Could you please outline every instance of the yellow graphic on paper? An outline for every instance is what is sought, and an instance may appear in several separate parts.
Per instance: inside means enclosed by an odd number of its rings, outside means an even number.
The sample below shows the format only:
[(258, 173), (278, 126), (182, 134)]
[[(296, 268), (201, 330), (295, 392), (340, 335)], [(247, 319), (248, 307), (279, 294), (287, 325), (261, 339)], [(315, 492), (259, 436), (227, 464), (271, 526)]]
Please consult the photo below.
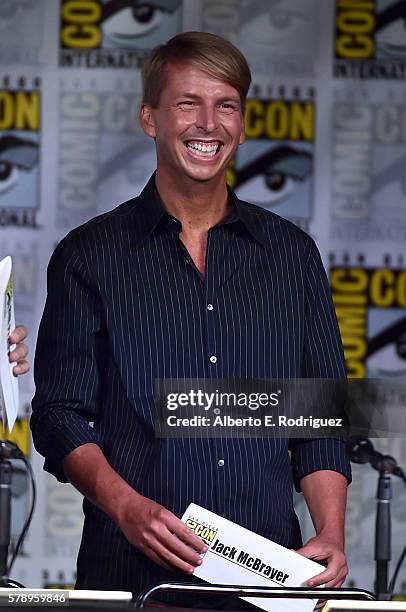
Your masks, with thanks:
[(217, 534), (218, 530), (207, 525), (203, 523), (197, 521), (189, 517), (186, 522), (187, 526), (192, 529), (192, 531), (206, 543), (209, 544), (213, 542)]

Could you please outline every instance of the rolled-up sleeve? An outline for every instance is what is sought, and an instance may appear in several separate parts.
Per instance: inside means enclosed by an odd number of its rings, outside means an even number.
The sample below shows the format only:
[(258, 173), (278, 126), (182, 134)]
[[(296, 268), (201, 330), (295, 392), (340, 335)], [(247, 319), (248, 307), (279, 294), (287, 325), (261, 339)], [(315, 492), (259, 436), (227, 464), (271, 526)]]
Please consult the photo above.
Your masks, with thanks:
[(349, 484), (351, 481), (351, 471), (350, 464), (347, 457), (345, 443), (342, 439), (322, 438), (308, 440), (296, 440), (292, 447), (292, 461), (294, 485), (297, 491), (301, 491), (300, 481), (303, 477), (313, 472), (321, 470), (332, 470), (343, 474), (347, 479)]
[(48, 269), (47, 284), (48, 288), (46, 303), (39, 330), (34, 366), (36, 392), (32, 404), (31, 428), (35, 447), (45, 458), (44, 468), (63, 482), (67, 481), (62, 468), (62, 459), (74, 449), (86, 443), (92, 442), (102, 446), (102, 441), (90, 423), (97, 418), (97, 401), (99, 381), (99, 366), (96, 353), (99, 339), (103, 331), (101, 304), (96, 287), (91, 281), (86, 262), (74, 245), (74, 241), (68, 237), (59, 244), (52, 257)]
[[(346, 378), (346, 369), (341, 339), (328, 280), (317, 248), (312, 240), (310, 252), (306, 267), (306, 309), (304, 339), (304, 350), (301, 374), (303, 378)], [(290, 441), (293, 476), (295, 487), (300, 492), (300, 480), (306, 475), (319, 470), (333, 470), (343, 474), (351, 483), (351, 467), (347, 456), (345, 440), (337, 438), (295, 439)]]

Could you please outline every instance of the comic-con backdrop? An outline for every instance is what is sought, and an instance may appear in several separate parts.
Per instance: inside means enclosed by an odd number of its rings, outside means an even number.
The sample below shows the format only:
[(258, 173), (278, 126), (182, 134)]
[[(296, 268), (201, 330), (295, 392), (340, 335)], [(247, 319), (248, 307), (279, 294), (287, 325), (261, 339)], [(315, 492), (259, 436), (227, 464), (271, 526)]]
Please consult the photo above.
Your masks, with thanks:
[[(136, 121), (140, 95), (140, 63), (151, 48), (183, 30), (204, 30), (226, 36), (246, 54), (254, 75), (246, 116), (247, 143), (239, 150), (227, 177), (239, 195), (291, 220), (313, 235), (322, 253), (337, 310), (349, 373), (353, 377), (397, 377), (406, 375), (406, 0), (106, 0), (0, 0), (0, 256), (13, 255), (17, 320), (29, 326), (31, 355), (44, 302), (47, 260), (59, 239), (75, 226), (139, 193), (155, 165), (154, 144), (143, 135)], [(12, 436), (33, 463), (39, 492), (34, 522), (12, 575), (29, 586), (72, 584), (82, 521), (80, 496), (68, 485), (61, 485), (41, 470), (43, 461), (33, 450), (27, 421), (33, 386), (32, 374), (21, 379), (22, 411)], [(350, 584), (372, 589), (376, 474), (369, 466), (354, 466), (354, 482), (350, 488), (347, 527), (347, 548), (350, 565)], [(406, 490), (395, 481), (393, 508), (393, 558), (397, 557), (406, 541)], [(27, 484), (23, 471), (16, 470), (13, 482), (13, 538), (19, 535), (28, 505)], [(406, 465), (406, 439), (376, 440), (376, 447)], [(300, 496), (296, 503), (307, 536), (312, 527)], [(406, 570), (401, 572), (397, 590), (406, 591)]]

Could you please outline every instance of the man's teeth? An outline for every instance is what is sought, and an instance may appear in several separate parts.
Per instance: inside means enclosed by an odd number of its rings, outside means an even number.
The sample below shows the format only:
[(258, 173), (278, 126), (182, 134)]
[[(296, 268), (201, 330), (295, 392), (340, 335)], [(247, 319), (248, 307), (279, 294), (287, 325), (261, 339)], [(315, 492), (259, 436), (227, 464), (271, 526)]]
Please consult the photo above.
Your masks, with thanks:
[(213, 156), (215, 155), (218, 149), (219, 145), (217, 144), (212, 144), (206, 143), (208, 144), (198, 143), (187, 143), (187, 147), (193, 151), (194, 152), (199, 154), (202, 153), (208, 155), (206, 154)]

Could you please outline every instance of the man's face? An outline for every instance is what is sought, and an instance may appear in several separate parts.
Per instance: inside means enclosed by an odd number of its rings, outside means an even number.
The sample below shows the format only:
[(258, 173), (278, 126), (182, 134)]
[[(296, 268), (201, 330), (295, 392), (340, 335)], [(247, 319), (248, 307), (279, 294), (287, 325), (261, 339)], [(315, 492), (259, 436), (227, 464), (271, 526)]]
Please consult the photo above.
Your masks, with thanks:
[(238, 92), (231, 86), (221, 81), (212, 78), (191, 63), (169, 65), (166, 69), (166, 84), (161, 93), (158, 109), (153, 109), (145, 105), (141, 108), (141, 122), (146, 133), (156, 140), (158, 172), (169, 172), (180, 180), (191, 179), (199, 182), (216, 181), (225, 181), (227, 167), (239, 144), (244, 143), (244, 121)]

